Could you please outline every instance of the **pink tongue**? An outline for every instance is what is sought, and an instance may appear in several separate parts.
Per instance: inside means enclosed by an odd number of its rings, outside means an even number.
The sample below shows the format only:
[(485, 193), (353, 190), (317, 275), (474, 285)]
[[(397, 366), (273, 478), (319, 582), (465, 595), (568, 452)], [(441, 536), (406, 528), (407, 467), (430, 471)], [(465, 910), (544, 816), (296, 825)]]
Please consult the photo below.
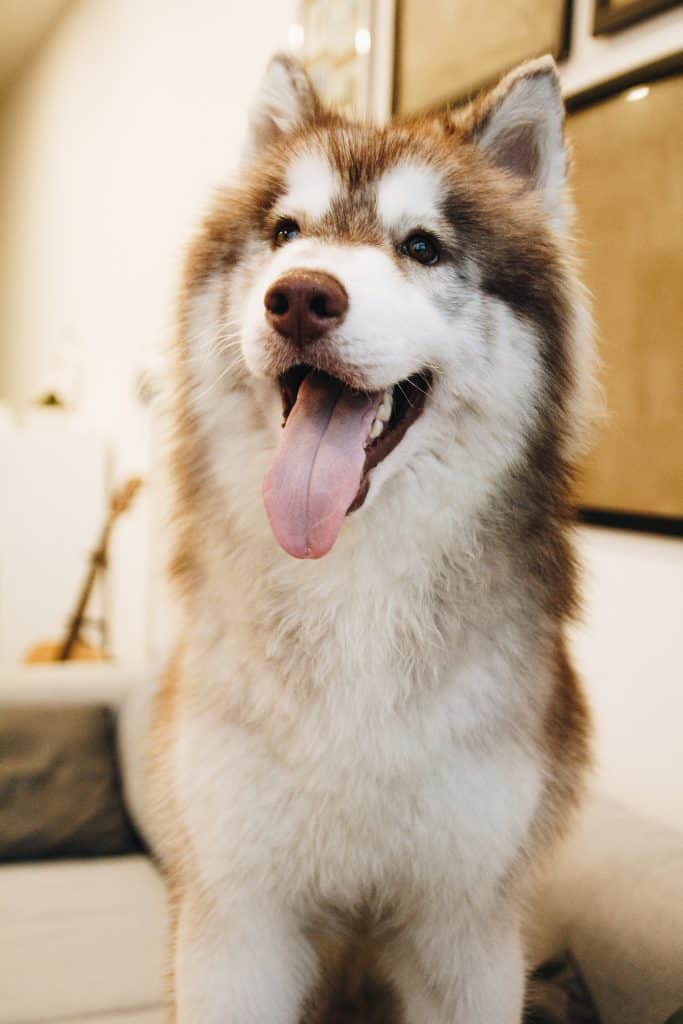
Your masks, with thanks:
[(347, 512), (359, 489), (365, 460), (364, 446), (381, 396), (356, 393), (323, 373), (311, 371), (301, 384), (295, 404), (287, 419), (275, 457), (264, 481), (263, 491), (265, 507), (276, 539), (286, 552), (297, 558), (318, 558), (326, 554), (335, 542)]

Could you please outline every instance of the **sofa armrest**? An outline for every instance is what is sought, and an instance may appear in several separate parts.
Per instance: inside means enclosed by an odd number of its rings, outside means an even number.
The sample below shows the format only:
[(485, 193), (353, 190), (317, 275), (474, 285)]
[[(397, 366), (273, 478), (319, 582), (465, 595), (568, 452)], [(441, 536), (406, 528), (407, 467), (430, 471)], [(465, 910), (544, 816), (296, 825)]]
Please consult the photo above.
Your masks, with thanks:
[(89, 662), (69, 662), (39, 665), (0, 668), (0, 705), (11, 705), (37, 703), (45, 705), (70, 704), (91, 704), (104, 705), (116, 709), (131, 688), (143, 684), (150, 674), (150, 670), (143, 668), (136, 669), (122, 668), (108, 664)]
[(561, 948), (569, 949), (577, 960), (604, 1024), (662, 1024), (683, 1005), (683, 832), (653, 824), (612, 803), (596, 799), (588, 803), (578, 828), (541, 885), (538, 897), (532, 952), (537, 959), (557, 953)]

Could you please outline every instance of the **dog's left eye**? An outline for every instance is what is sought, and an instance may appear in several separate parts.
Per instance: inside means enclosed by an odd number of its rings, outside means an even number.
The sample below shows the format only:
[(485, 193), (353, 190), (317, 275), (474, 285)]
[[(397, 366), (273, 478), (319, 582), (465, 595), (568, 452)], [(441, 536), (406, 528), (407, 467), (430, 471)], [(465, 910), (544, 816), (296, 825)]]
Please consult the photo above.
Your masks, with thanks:
[(293, 219), (286, 219), (278, 222), (275, 229), (274, 236), (275, 245), (282, 245), (293, 240), (299, 236), (300, 232), (299, 226)]
[(424, 233), (416, 232), (404, 240), (400, 247), (400, 252), (423, 265), (431, 266), (437, 263), (439, 259), (439, 252), (437, 244), (434, 239)]

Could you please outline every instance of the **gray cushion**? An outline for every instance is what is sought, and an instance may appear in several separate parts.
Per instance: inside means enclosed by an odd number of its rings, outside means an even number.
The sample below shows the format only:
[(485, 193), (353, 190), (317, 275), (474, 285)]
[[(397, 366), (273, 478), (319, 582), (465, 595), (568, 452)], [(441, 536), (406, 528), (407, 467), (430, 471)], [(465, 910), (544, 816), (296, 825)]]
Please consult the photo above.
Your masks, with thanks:
[(114, 718), (109, 710), (93, 706), (44, 706), (34, 705), (4, 707), (0, 713), (0, 857), (4, 861), (70, 856), (112, 855), (140, 850), (140, 844), (125, 811), (115, 757)]

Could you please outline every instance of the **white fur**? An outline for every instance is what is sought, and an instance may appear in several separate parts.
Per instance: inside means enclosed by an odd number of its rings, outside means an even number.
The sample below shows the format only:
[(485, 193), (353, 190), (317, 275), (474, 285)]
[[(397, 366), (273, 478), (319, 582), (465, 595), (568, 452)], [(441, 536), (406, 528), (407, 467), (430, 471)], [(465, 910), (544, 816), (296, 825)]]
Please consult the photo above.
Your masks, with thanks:
[[(544, 786), (544, 770), (535, 740), (552, 685), (548, 652), (554, 622), (540, 614), (531, 630), (510, 551), (479, 545), (478, 518), (505, 471), (515, 464), (538, 413), (542, 374), (534, 328), (482, 290), (473, 265), (456, 276), (447, 268), (397, 264), (386, 248), (315, 241), (304, 236), (275, 251), (251, 242), (232, 278), (217, 272), (194, 296), (188, 332), (191, 401), (208, 447), (205, 488), (197, 518), (201, 580), (184, 649), (173, 785), (180, 816), (189, 837), (196, 890), (187, 894), (181, 909), (176, 965), (178, 1024), (295, 1024), (317, 972), (305, 927), (329, 906), (349, 914), (371, 896), (396, 927), (382, 960), (404, 1002), (406, 1024), (520, 1024), (523, 970), (516, 903), (501, 898), (502, 885), (525, 843)], [(263, 508), (260, 489), (280, 434), (279, 396), (270, 371), (272, 335), (264, 317), (263, 295), (279, 275), (300, 266), (337, 275), (349, 295), (349, 313), (333, 337), (338, 356), (378, 391), (428, 366), (436, 380), (422, 416), (373, 473), (364, 506), (346, 520), (333, 551), (316, 563), (293, 560), (275, 545)], [(432, 170), (409, 163), (385, 174), (376, 187), (380, 216), (392, 236), (438, 220), (438, 179)], [(291, 166), (282, 214), (320, 218), (338, 186), (323, 154), (307, 153)], [(543, 187), (555, 187), (552, 159)]]
[(420, 227), (426, 229), (441, 219), (439, 204), (441, 184), (438, 174), (432, 169), (424, 165), (408, 163), (404, 163), (390, 169), (382, 175), (376, 187), (379, 216), (389, 232), (395, 234)]
[[(185, 677), (203, 684), (183, 707), (175, 762), (179, 802), (188, 833), (201, 838), (193, 853), (202, 888), (212, 894), (211, 919), (195, 929), (183, 923), (178, 951), (179, 1023), (221, 1021), (230, 1007), (238, 1024), (293, 1024), (313, 976), (312, 955), (300, 926), (320, 906), (354, 907), (372, 890), (403, 920), (416, 920), (385, 953), (386, 967), (404, 998), (408, 1024), (518, 1024), (522, 997), (521, 950), (515, 909), (496, 904), (495, 892), (525, 840), (540, 794), (543, 774), (532, 751), (506, 735), (503, 723), (526, 713), (525, 706), (543, 698), (542, 654), (493, 607), (475, 607), (470, 587), (480, 587), (488, 571), (476, 549), (475, 516), (501, 471), (520, 452), (527, 401), (539, 376), (532, 333), (497, 302), (473, 293), (453, 318), (436, 309), (418, 285), (406, 284), (386, 254), (361, 247), (335, 247), (303, 240), (278, 251), (264, 278), (255, 279), (242, 335), (247, 365), (259, 373), (258, 300), (269, 280), (292, 263), (336, 271), (355, 305), (340, 339), (345, 358), (371, 367), (378, 387), (433, 361), (442, 375), (423, 417), (374, 472), (364, 509), (347, 520), (334, 550), (320, 562), (298, 563), (276, 548), (262, 507), (261, 486), (279, 431), (279, 402), (269, 379), (254, 383), (265, 424), (254, 429), (250, 394), (232, 393), (195, 402), (211, 445), (215, 509), (206, 524), (203, 590), (197, 616), (206, 633), (194, 631), (183, 668)], [(214, 278), (195, 301), (191, 321), (198, 397), (217, 379), (210, 325), (220, 324), (220, 282)], [(428, 599), (433, 566), (444, 550), (459, 552), (462, 586), (443, 622), (436, 622)], [(229, 510), (241, 545), (224, 547), (220, 509)], [(448, 446), (463, 455), (444, 466), (439, 454)], [(522, 684), (539, 664), (533, 698)], [(254, 318), (253, 348), (248, 347), (250, 316)]]
[[(229, 1005), (241, 1024), (263, 1020), (293, 1024), (297, 1018), (288, 994), (295, 983), (296, 1006), (310, 983), (310, 953), (296, 924), (327, 903), (350, 909), (372, 890), (382, 894), (402, 922), (420, 909), (421, 928), (387, 951), (387, 965), (408, 1002), (408, 1024), (518, 1022), (521, 993), (520, 949), (514, 912), (496, 905), (495, 890), (522, 844), (538, 799), (542, 776), (533, 754), (501, 732), (502, 723), (521, 714), (532, 695), (521, 690), (514, 665), (524, 660), (527, 672), (534, 659), (493, 615), (476, 615), (477, 626), (462, 620), (456, 595), (450, 619), (437, 631), (425, 604), (426, 570), (435, 550), (421, 550), (427, 524), (436, 527), (431, 501), (417, 540), (401, 530), (400, 510), (386, 505), (362, 531), (360, 518), (323, 563), (297, 563), (272, 548), (254, 494), (248, 516), (258, 535), (250, 552), (223, 551), (214, 532), (206, 535), (207, 582), (200, 610), (208, 631), (194, 636), (183, 668), (187, 679), (202, 679), (202, 688), (182, 710), (176, 759), (178, 795), (188, 833), (202, 838), (195, 846), (195, 865), (202, 888), (212, 894), (212, 920), (179, 946), (181, 993), (196, 991), (195, 1011), (211, 997), (211, 1012), (195, 1017), (188, 1009), (179, 1022), (218, 1020)], [(257, 453), (243, 434), (218, 449), (215, 470), (238, 458), (248, 464)], [(392, 527), (378, 544), (374, 541), (382, 514), (391, 517)], [(303, 648), (291, 649), (291, 630), (307, 638)], [(410, 486), (404, 496), (408, 504), (426, 497)], [(272, 666), (280, 661), (290, 681), (286, 688)], [(186, 941), (201, 944), (195, 957), (184, 956)], [(489, 746), (480, 744), (482, 727), (492, 731)], [(446, 989), (440, 1006), (430, 990)], [(416, 949), (427, 968), (416, 973)], [(252, 724), (248, 729), (231, 724), (235, 717)], [(242, 475), (245, 490), (259, 482)]]
[(302, 997), (316, 979), (315, 956), (289, 913), (276, 914), (270, 906), (251, 900), (239, 907), (229, 906), (227, 919), (221, 907), (208, 910), (195, 902), (191, 894), (181, 906), (176, 949), (176, 992), (178, 1021), (194, 1024), (223, 1024), (237, 1019), (242, 1024), (262, 1024), (266, 1021), (297, 1021)]
[(322, 218), (329, 209), (331, 202), (339, 188), (339, 182), (324, 154), (320, 152), (315, 153), (303, 152), (288, 166), (285, 195), (277, 203), (277, 211), (281, 217), (289, 217), (306, 222), (314, 222)]

